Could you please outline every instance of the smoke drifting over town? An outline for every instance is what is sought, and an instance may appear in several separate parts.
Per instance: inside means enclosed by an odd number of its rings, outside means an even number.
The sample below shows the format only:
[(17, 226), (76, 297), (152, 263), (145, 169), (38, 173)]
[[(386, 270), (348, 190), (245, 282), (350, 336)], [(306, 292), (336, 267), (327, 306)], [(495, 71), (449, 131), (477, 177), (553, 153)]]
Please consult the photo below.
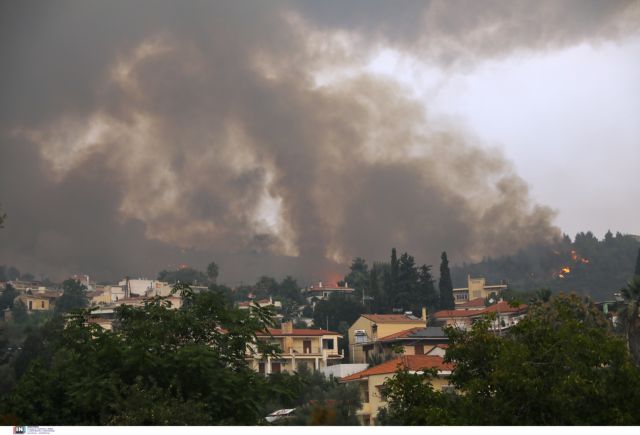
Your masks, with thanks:
[(81, 271), (103, 279), (138, 273), (153, 274), (170, 264), (187, 263), (200, 267), (213, 259), (221, 265), (222, 281), (249, 279), (261, 274), (293, 273), (303, 278), (317, 278), (358, 256), (384, 260), (392, 245), (416, 255), (421, 262), (435, 262), (444, 248), (455, 262), (512, 252), (525, 245), (551, 240), (561, 233), (552, 223), (554, 211), (532, 202), (526, 184), (503, 156), (451, 122), (443, 122), (399, 84), (366, 71), (364, 67), (380, 48), (390, 47), (445, 69), (470, 68), (480, 60), (620, 38), (638, 30), (638, 2), (501, 2), (500, 8), (473, 1), (391, 2), (191, 2), (80, 2), (4, 4), (0, 13), (2, 102), (0, 106), (0, 204), (9, 217), (0, 236), (0, 262), (51, 275)]

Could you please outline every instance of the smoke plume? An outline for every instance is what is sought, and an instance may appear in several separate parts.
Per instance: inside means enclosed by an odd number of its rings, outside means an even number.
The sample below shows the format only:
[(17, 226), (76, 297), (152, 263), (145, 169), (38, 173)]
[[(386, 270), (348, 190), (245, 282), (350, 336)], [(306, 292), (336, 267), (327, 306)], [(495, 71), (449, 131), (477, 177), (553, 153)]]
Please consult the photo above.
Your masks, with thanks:
[(617, 38), (636, 30), (639, 5), (629, 2), (496, 2), (495, 7), (484, 2), (195, 2), (86, 2), (22, 3), (1, 6), (2, 96), (0, 107), (0, 201), (9, 217), (0, 235), (0, 262), (55, 276), (79, 271), (103, 278), (140, 274), (152, 275), (171, 264), (187, 262), (200, 268), (213, 259), (221, 265), (223, 281), (251, 280), (257, 275), (291, 273), (301, 278), (316, 278), (358, 256), (383, 260), (393, 245), (432, 263), (445, 248), (452, 259), (466, 260), (503, 253), (557, 237), (560, 231), (552, 225), (553, 211), (530, 201), (527, 185), (498, 151), (489, 151), (468, 133), (449, 123), (442, 125), (399, 84), (367, 73), (363, 66), (379, 48), (389, 46), (446, 68), (469, 68), (480, 59), (558, 48), (583, 42)]

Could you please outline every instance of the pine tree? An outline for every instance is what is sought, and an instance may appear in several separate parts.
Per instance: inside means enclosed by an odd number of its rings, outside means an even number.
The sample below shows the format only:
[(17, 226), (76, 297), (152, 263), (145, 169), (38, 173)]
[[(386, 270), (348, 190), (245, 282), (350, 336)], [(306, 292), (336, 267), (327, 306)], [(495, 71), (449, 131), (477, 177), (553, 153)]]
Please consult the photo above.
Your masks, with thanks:
[(397, 257), (396, 249), (392, 247), (391, 260), (391, 271), (390, 269), (391, 277), (391, 287), (395, 294), (395, 292), (397, 285), (399, 273), (399, 263)]
[(440, 274), (439, 286), (440, 296), (440, 309), (445, 309), (449, 310), (454, 309), (455, 305), (453, 294), (453, 289), (446, 251), (443, 252), (441, 257)]

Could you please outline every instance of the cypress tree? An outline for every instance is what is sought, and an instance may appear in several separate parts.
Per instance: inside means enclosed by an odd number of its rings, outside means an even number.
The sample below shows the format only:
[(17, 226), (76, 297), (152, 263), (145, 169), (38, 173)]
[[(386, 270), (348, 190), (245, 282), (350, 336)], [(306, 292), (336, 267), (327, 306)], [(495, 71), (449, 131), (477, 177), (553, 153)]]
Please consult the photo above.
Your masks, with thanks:
[(453, 294), (453, 289), (446, 251), (443, 252), (441, 257), (440, 274), (439, 286), (440, 296), (440, 309), (451, 310), (455, 308), (455, 304)]
[(640, 247), (638, 250), (637, 260), (636, 258), (635, 274), (636, 276), (640, 276)]

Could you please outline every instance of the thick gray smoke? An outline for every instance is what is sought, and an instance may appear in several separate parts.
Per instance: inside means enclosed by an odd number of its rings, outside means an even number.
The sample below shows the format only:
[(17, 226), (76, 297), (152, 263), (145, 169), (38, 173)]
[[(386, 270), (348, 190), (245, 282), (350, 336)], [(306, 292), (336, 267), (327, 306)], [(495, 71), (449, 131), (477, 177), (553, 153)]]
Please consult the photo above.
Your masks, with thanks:
[(2, 102), (0, 106), (0, 202), (10, 218), (0, 233), (0, 262), (55, 276), (78, 271), (106, 279), (135, 273), (151, 275), (170, 264), (187, 262), (200, 268), (213, 259), (222, 265), (223, 280), (232, 283), (262, 274), (292, 273), (302, 278), (317, 278), (356, 256), (383, 260), (392, 246), (409, 251), (423, 261), (434, 262), (444, 248), (457, 260), (509, 252), (528, 244), (558, 237), (550, 209), (530, 203), (527, 186), (501, 154), (487, 151), (464, 131), (439, 124), (396, 83), (367, 74), (361, 65), (382, 45), (408, 51), (445, 67), (469, 66), (480, 58), (505, 55), (520, 50), (542, 50), (627, 34), (636, 22), (638, 5), (625, 2), (506, 2), (494, 7), (483, 2), (349, 2), (190, 2), (93, 3), (87, 1), (49, 4), (22, 2), (2, 6), (0, 25)]

